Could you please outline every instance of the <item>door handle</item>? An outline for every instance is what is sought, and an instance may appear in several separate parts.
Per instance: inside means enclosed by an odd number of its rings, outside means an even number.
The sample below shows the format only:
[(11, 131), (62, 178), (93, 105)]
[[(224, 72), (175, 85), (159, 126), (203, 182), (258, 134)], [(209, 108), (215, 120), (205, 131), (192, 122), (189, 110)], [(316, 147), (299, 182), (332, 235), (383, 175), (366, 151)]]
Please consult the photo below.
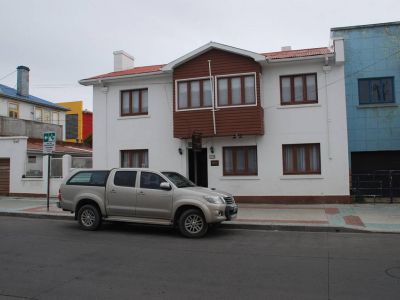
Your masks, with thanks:
[(138, 195), (144, 195), (146, 194), (142, 191), (138, 193), (140, 194)]
[(109, 192), (114, 193), (116, 193), (116, 191), (117, 190), (113, 189)]

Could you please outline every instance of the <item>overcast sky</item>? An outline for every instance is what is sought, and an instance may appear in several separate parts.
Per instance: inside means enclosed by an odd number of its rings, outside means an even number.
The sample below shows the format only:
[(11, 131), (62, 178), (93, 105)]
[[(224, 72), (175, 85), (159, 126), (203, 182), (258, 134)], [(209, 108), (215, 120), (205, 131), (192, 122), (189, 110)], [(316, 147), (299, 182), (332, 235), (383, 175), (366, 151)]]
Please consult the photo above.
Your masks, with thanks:
[(271, 1), (243, 0), (198, 0), (136, 1), (111, 0), (107, 1), (81, 0), (56, 1), (52, 0), (0, 0), (0, 84), (16, 87), (16, 72), (4, 79), (1, 78), (15, 70), (18, 65), (27, 65), (30, 69), (30, 93), (53, 102), (83, 100), (86, 109), (92, 110), (92, 88), (78, 85), (78, 80), (113, 70), (113, 50), (124, 50), (134, 56), (136, 66), (167, 63), (210, 41), (222, 43), (256, 52), (266, 52), (280, 50), (281, 46), (291, 45), (293, 49), (329, 46), (329, 31), (331, 27), (399, 21), (400, 0), (365, 0), (361, 1), (341, 0), (332, 1), (298, 0)]

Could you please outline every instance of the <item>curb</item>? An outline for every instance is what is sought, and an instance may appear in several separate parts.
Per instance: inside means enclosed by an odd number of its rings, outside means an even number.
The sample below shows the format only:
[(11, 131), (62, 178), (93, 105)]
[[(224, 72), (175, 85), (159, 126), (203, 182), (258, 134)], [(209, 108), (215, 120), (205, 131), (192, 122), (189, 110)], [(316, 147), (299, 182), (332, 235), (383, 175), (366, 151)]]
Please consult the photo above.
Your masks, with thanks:
[(223, 223), (219, 228), (226, 229), (239, 229), (254, 230), (277, 231), (289, 231), (312, 232), (323, 232), (358, 233), (372, 233), (372, 231), (366, 230), (356, 229), (344, 227), (330, 226), (315, 226), (287, 225), (262, 224), (245, 224), (232, 223), (234, 224), (227, 223)]
[(16, 212), (0, 212), (0, 216), (18, 217), (25, 218), (47, 219), (60, 220), (74, 220), (74, 215), (71, 214), (71, 216), (66, 215), (62, 215), (42, 214), (34, 213)]
[[(296, 225), (284, 225), (266, 224), (236, 223), (229, 223), (229, 221), (221, 224), (218, 228), (225, 229), (237, 229), (252, 230), (275, 231), (287, 231), (310, 232), (354, 233), (362, 233), (399, 234), (399, 232), (381, 231), (362, 229), (358, 229), (345, 227), (331, 226), (318, 226), (310, 225), (312, 226)], [(74, 215), (64, 215), (46, 214), (23, 212), (5, 212), (0, 211), (0, 216), (16, 217), (25, 218), (41, 219), (60, 220), (65, 220), (74, 221)]]
[[(225, 229), (240, 229), (253, 230), (276, 231), (289, 231), (312, 232), (329, 232), (362, 233), (372, 233), (372, 231), (355, 229), (343, 227), (323, 226), (312, 226), (290, 225), (257, 224), (243, 223), (244, 224), (236, 223), (228, 223), (222, 223), (218, 228)], [(16, 217), (27, 218), (44, 219), (59, 220), (74, 220), (74, 215), (61, 215), (45, 214), (22, 212), (0, 212), (0, 216)]]

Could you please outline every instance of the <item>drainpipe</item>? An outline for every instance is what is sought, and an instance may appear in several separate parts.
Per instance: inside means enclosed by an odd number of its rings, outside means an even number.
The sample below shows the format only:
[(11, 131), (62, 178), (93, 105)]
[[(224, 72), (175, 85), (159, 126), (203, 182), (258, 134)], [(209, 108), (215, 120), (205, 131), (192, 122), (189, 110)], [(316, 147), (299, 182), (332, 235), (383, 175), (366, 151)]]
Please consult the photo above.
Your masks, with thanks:
[(323, 67), (325, 84), (325, 89), (326, 109), (326, 117), (327, 123), (326, 130), (327, 140), (327, 144), (328, 156), (329, 160), (332, 160), (331, 146), (330, 139), (330, 125), (331, 121), (329, 113), (329, 103), (328, 88), (327, 75), (331, 70), (331, 66), (329, 66), (329, 60), (328, 56), (325, 56), (325, 63)]
[[(105, 160), (106, 164), (106, 168), (109, 168), (108, 159), (108, 152), (109, 148), (108, 143), (108, 92), (109, 88), (103, 84), (100, 90), (104, 93), (105, 97), (105, 149), (106, 155)], [(102, 84), (102, 80), (100, 78), (99, 83), (100, 84)]]
[(209, 72), (210, 84), (212, 100), (212, 109), (213, 123), (214, 135), (216, 135), (216, 127), (215, 110), (215, 103), (214, 90), (214, 86), (212, 78), (211, 65), (211, 60), (208, 60), (209, 68)]

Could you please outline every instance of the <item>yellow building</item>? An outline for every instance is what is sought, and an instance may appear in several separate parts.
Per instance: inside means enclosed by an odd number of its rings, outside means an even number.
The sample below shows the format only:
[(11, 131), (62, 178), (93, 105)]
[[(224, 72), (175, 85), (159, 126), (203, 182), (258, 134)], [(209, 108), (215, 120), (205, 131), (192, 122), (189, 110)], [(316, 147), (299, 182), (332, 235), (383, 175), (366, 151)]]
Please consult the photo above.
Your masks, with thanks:
[(66, 128), (65, 133), (66, 131), (66, 141), (71, 142), (82, 143), (83, 139), (83, 132), (82, 128), (83, 124), (83, 101), (74, 101), (70, 102), (61, 102), (57, 104), (71, 110), (66, 112), (66, 119), (65, 123)]

